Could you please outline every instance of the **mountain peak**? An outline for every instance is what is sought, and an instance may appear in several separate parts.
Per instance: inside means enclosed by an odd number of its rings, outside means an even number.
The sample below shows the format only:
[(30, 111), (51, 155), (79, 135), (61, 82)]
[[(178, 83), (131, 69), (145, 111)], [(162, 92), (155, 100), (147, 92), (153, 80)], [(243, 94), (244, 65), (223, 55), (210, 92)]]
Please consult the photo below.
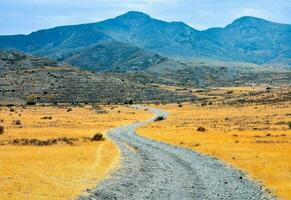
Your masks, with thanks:
[(126, 13), (120, 16), (120, 17), (135, 18), (150, 18), (150, 16), (142, 12), (136, 11), (130, 11)]
[(229, 25), (228, 26), (244, 25), (259, 25), (265, 23), (271, 23), (266, 20), (259, 18), (251, 16), (245, 16), (241, 17), (235, 20)]

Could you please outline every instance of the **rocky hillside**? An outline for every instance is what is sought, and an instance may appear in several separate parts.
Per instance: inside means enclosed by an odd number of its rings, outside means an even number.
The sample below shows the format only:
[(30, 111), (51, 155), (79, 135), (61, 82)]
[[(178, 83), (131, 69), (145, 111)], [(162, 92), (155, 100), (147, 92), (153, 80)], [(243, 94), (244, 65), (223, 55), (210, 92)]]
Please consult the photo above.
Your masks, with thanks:
[(68, 65), (63, 66), (53, 61), (43, 58), (27, 55), (13, 51), (0, 51), (0, 102), (7, 102), (11, 103), (17, 100), (20, 102), (33, 102), (52, 103), (56, 102), (85, 103), (95, 102), (100, 103), (106, 103), (155, 102), (173, 102), (185, 100), (192, 100), (195, 98), (189, 95), (182, 95), (155, 87), (150, 84), (147, 85), (136, 79), (129, 79), (126, 75), (122, 74), (102, 73), (102, 74), (84, 70), (80, 70)]
[(79, 67), (83, 69), (86, 69), (94, 71), (109, 71), (118, 72), (137, 71), (146, 69), (158, 63), (163, 62), (164, 58), (152, 52), (139, 48), (135, 46), (115, 41), (105, 41), (100, 43), (96, 44), (77, 52), (71, 54), (62, 60), (63, 61)]
[[(166, 61), (147, 69), (147, 72), (153, 74), (159, 74), (159, 80), (164, 80), (164, 84), (171, 85), (174, 83), (174, 85), (185, 86), (193, 86), (202, 88), (207, 87), (216, 87), (252, 85), (262, 84), (273, 85), (291, 85), (291, 71), (289, 67), (277, 65), (262, 65), (240, 62), (229, 62), (202, 60), (200, 60), (177, 62), (172, 63), (170, 59)], [(159, 81), (156, 78), (154, 82)], [(168, 83), (170, 79), (172, 83)]]
[[(265, 20), (252, 17), (243, 17), (236, 20), (229, 25), (223, 28), (213, 28), (203, 31), (199, 31), (181, 22), (167, 22), (151, 18), (146, 14), (138, 12), (129, 12), (113, 19), (106, 20), (102, 22), (80, 25), (59, 27), (51, 29), (34, 32), (28, 35), (0, 36), (0, 48), (12, 48), (31, 53), (56, 58), (73, 62), (86, 67), (98, 63), (92, 67), (98, 70), (104, 70), (102, 63), (110, 63), (110, 59), (114, 56), (115, 60), (107, 67), (110, 69), (116, 67), (116, 61), (123, 59), (122, 68), (139, 68), (152, 67), (151, 63), (155, 63), (157, 55), (153, 54), (154, 58), (148, 58), (149, 52), (144, 56), (140, 49), (137, 57), (135, 51), (131, 54), (127, 54), (132, 50), (125, 50), (125, 45), (136, 46), (153, 51), (163, 56), (178, 58), (201, 58), (258, 63), (281, 63), (290, 65), (291, 52), (291, 25), (274, 23)], [(83, 64), (81, 60), (70, 59), (76, 55), (80, 55), (87, 54), (89, 58)], [(93, 51), (95, 54), (104, 53), (110, 56), (97, 55), (98, 59), (94, 60)], [(120, 52), (125, 52), (123, 58), (120, 58)], [(127, 45), (116, 44), (112, 44), (118, 41)], [(121, 49), (114, 49), (109, 47), (114, 46)], [(101, 57), (102, 62), (98, 64), (99, 60), (99, 56)], [(131, 61), (134, 56), (134, 62)], [(138, 66), (137, 63), (143, 63)], [(100, 50), (100, 43), (102, 47)]]

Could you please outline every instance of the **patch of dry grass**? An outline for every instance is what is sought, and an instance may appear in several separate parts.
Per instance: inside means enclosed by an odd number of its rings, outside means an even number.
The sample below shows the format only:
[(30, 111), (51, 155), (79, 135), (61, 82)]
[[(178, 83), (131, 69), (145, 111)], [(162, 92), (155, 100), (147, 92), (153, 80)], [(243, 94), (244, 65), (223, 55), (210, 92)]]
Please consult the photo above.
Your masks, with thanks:
[[(189, 104), (184, 104), (182, 108), (175, 104), (154, 106), (160, 109), (167, 111), (171, 114), (167, 119), (138, 129), (138, 133), (146, 137), (172, 144), (189, 148), (202, 153), (216, 157), (234, 166), (247, 172), (253, 178), (260, 181), (273, 191), (277, 195), (281, 198), (286, 200), (291, 199), (291, 159), (290, 155), (291, 149), (291, 129), (288, 128), (288, 121), (291, 121), (291, 112), (290, 101), (284, 103), (269, 105), (249, 105), (239, 106), (215, 105), (202, 107), (197, 105)], [(204, 132), (196, 131), (199, 127), (203, 127), (207, 130)]]
[[(98, 181), (106, 176), (109, 171), (117, 167), (120, 158), (118, 148), (108, 139), (104, 139), (106, 140), (94, 142), (79, 140), (72, 145), (66, 144), (60, 144), (47, 146), (19, 145), (6, 144), (0, 146), (0, 200), (17, 199), (21, 200), (26, 199), (72, 199), (85, 192), (85, 189), (94, 187)], [(137, 111), (121, 106), (107, 106), (97, 110), (93, 109), (89, 106), (85, 107), (71, 107), (71, 112), (67, 106), (59, 107), (48, 107), (35, 106), (26, 108), (18, 107), (11, 108), (5, 107), (0, 107), (0, 123), (4, 128), (4, 132), (0, 137), (0, 141), (9, 141), (22, 138), (44, 140), (63, 137), (79, 139), (85, 137), (92, 137), (96, 132), (105, 133), (108, 129), (125, 124), (131, 123), (135, 121), (149, 118), (151, 115), (142, 111)], [(22, 125), (15, 125), (14, 120), (20, 120)]]

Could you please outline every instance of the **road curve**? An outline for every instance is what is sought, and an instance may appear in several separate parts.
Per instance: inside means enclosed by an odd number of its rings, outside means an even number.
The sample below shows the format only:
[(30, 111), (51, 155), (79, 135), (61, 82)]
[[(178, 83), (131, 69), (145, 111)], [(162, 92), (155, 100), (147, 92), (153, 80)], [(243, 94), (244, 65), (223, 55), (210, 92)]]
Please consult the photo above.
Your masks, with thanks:
[(111, 175), (109, 179), (102, 181), (95, 189), (89, 190), (89, 195), (77, 197), (80, 200), (104, 199), (109, 200), (141, 200), (145, 199), (150, 200), (207, 200), (225, 199), (230, 200), (265, 200), (274, 199), (270, 194), (265, 191), (260, 185), (249, 180), (246, 175), (214, 158), (199, 154), (193, 151), (154, 141), (144, 138), (135, 134), (135, 129), (140, 126), (153, 122), (159, 116), (167, 117), (167, 113), (154, 109), (148, 109), (156, 115), (147, 121), (141, 122), (137, 122), (133, 124), (112, 129), (108, 134), (121, 150), (122, 156), (122, 167)]

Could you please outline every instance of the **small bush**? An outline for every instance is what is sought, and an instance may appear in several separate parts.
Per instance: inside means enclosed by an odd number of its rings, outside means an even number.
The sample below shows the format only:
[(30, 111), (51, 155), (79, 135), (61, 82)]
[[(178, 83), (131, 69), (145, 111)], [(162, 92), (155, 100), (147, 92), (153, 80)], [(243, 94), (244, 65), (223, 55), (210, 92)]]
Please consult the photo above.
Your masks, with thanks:
[(68, 108), (67, 111), (67, 112), (71, 112), (72, 110), (72, 108)]
[(91, 139), (91, 141), (99, 141), (103, 139), (103, 135), (100, 133), (96, 133)]
[(207, 105), (207, 102), (204, 102), (202, 103), (201, 104), (202, 107)]
[(159, 116), (153, 121), (161, 121), (165, 119), (163, 116)]
[(128, 105), (126, 104), (132, 105), (133, 103), (133, 101), (132, 100), (128, 100), (123, 103), (125, 104)]
[(291, 128), (291, 122), (288, 122), (288, 126), (290, 130)]
[(19, 120), (13, 120), (13, 125), (21, 125), (21, 121)]
[(207, 129), (201, 126), (199, 127), (198, 127), (197, 131), (201, 132), (205, 132), (206, 130)]
[(27, 101), (27, 105), (36, 105), (36, 102), (32, 101)]
[(178, 107), (183, 107), (183, 105), (181, 104), (179, 104)]
[(2, 126), (0, 126), (0, 134), (1, 136), (4, 132), (4, 127)]
[(40, 119), (48, 120), (52, 120), (52, 117), (50, 116), (45, 116)]

